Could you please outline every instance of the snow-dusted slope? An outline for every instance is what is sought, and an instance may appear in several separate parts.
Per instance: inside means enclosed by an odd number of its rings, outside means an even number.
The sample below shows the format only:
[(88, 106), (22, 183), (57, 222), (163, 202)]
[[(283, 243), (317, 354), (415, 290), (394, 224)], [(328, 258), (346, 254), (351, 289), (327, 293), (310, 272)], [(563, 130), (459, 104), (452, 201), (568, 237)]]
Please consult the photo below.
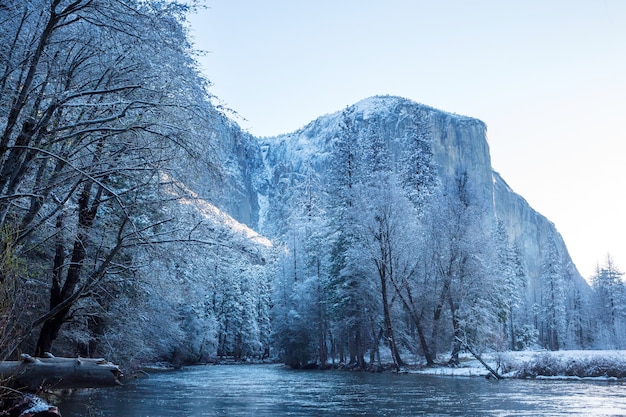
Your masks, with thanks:
[(163, 174), (162, 183), (167, 184), (165, 191), (178, 202), (177, 209), (174, 215), (180, 220), (194, 227), (187, 235), (181, 237), (181, 239), (213, 246), (227, 247), (231, 250), (246, 255), (252, 263), (264, 263), (267, 256), (272, 247), (271, 241), (248, 226), (238, 221), (226, 212), (200, 196), (185, 185)]

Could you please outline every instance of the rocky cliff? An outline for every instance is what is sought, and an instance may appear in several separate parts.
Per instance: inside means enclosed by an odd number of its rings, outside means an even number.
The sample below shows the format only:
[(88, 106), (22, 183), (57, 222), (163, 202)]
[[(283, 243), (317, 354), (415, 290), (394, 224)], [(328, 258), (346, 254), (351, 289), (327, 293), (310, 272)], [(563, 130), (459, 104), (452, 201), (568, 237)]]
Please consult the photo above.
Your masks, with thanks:
[(511, 240), (523, 249), (527, 273), (532, 286), (537, 286), (541, 273), (541, 265), (549, 239), (553, 239), (574, 287), (588, 287), (573, 264), (563, 241), (554, 224), (531, 208), (525, 200), (513, 191), (492, 167), (485, 124), (479, 120), (442, 111), (398, 97), (383, 96), (369, 98), (349, 107), (345, 111), (322, 116), (296, 132), (270, 138), (256, 138), (243, 132), (231, 122), (224, 120), (215, 133), (221, 142), (221, 152), (226, 162), (226, 175), (220, 186), (221, 194), (219, 204), (235, 218), (262, 233), (275, 234), (276, 213), (272, 214), (272, 206), (278, 201), (279, 189), (289, 186), (287, 178), (291, 175), (312, 169), (323, 174), (328, 166), (329, 143), (340, 134), (347, 114), (353, 127), (357, 131), (373, 125), (382, 135), (391, 154), (397, 159), (405, 146), (410, 129), (415, 129), (415, 120), (421, 120), (421, 127), (431, 138), (433, 156), (440, 178), (451, 177), (461, 172), (466, 173), (476, 192), (493, 213), (493, 217), (502, 221)]

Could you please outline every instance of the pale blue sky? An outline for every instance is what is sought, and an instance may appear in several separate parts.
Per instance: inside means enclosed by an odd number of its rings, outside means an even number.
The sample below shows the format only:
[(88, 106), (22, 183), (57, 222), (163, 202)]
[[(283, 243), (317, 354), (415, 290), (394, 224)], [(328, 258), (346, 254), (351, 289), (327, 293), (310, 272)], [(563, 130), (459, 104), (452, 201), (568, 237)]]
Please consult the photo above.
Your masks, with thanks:
[(626, 0), (503, 1), (419, 0), (206, 0), (208, 8), (192, 19), (192, 31), (197, 47), (208, 52), (201, 60), (206, 76), (214, 83), (210, 91), (225, 105), (239, 113), (240, 126), (259, 136), (291, 132), (321, 115), (337, 111), (364, 98), (379, 94), (398, 95), (447, 111), (479, 118), (488, 125), (492, 163), (513, 189), (527, 199), (533, 207), (554, 222), (564, 238), (576, 265), (586, 278), (592, 274), (596, 264), (610, 252), (622, 270), (626, 270), (626, 217), (624, 213), (624, 167), (626, 148)]

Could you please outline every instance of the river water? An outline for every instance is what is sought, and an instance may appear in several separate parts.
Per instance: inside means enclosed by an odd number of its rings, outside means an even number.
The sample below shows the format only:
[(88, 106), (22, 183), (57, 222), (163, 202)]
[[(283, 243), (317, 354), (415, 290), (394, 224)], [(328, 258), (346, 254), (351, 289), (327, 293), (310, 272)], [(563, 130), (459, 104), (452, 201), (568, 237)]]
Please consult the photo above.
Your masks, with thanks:
[(626, 383), (614, 382), (523, 380), (490, 381), (480, 377), (449, 377), (400, 374), (335, 371), (294, 371), (279, 365), (260, 365), (238, 366), (194, 366), (180, 371), (157, 374), (137, 380), (122, 387), (79, 392), (65, 398), (59, 405), (64, 417), (112, 416), (123, 417), (270, 416), (508, 416), (626, 416)]

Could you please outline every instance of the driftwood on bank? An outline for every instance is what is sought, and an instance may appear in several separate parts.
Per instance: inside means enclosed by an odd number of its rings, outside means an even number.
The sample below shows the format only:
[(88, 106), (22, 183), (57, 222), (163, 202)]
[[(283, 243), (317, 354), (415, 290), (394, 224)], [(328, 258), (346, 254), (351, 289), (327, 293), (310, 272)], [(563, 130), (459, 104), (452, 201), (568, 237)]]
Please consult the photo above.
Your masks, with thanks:
[(20, 361), (8, 361), (0, 362), (0, 378), (9, 380), (11, 385), (17, 389), (35, 392), (45, 389), (71, 389), (108, 387), (119, 385), (122, 373), (119, 367), (103, 359), (81, 358), (35, 358), (28, 355), (22, 355)]

